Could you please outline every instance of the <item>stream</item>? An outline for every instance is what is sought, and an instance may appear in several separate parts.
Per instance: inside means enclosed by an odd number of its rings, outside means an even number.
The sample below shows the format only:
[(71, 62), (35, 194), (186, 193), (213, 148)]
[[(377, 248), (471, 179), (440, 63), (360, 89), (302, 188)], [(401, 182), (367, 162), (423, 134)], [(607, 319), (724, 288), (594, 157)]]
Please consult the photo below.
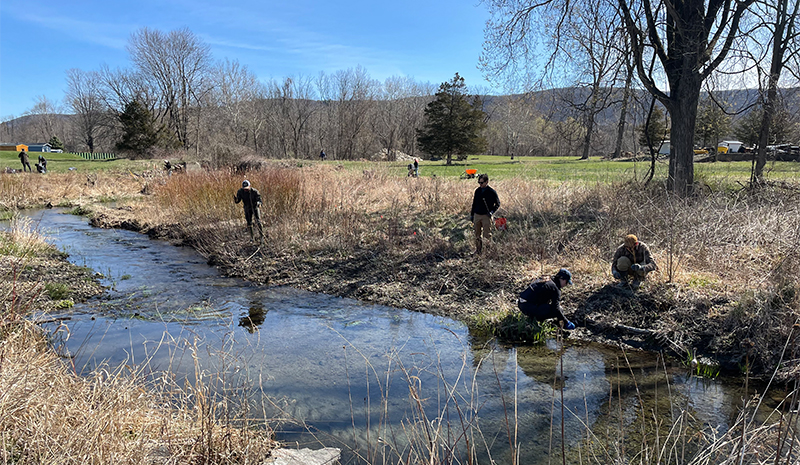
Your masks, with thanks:
[(207, 381), (252, 403), (251, 417), (265, 419), (287, 447), (341, 447), (343, 463), (385, 463), (396, 463), (412, 443), (419, 450), (422, 437), (440, 427), (440, 442), (464, 444), (464, 437), (476, 445), (479, 463), (512, 464), (509, 432), (518, 436), (520, 464), (548, 464), (548, 456), (560, 457), (562, 401), (564, 406), (564, 439), (568, 450), (585, 440), (588, 426), (598, 437), (619, 437), (619, 424), (633, 425), (640, 416), (639, 398), (668, 425), (679, 407), (689, 411), (699, 427), (716, 428), (719, 435), (730, 427), (743, 403), (742, 379), (699, 379), (683, 367), (664, 366), (656, 355), (576, 342), (551, 340), (536, 346), (513, 346), (473, 338), (464, 324), (450, 319), (284, 287), (262, 286), (223, 276), (195, 251), (129, 231), (92, 228), (85, 219), (56, 209), (26, 212), (40, 232), (77, 264), (99, 272), (107, 292), (57, 315), (70, 318), (47, 326), (57, 333), (57, 349), (71, 357), (78, 373), (87, 373), (99, 366), (145, 365), (150, 373), (165, 371), (194, 383), (198, 366)]

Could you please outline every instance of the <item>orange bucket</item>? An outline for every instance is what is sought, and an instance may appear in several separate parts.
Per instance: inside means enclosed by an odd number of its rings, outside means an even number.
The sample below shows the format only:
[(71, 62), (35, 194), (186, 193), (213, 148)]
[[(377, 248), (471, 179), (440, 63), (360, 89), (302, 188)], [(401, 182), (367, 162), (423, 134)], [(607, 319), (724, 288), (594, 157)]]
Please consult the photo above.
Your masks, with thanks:
[(495, 225), (497, 230), (500, 231), (505, 231), (507, 228), (507, 222), (506, 218), (502, 217), (500, 217), (495, 219)]

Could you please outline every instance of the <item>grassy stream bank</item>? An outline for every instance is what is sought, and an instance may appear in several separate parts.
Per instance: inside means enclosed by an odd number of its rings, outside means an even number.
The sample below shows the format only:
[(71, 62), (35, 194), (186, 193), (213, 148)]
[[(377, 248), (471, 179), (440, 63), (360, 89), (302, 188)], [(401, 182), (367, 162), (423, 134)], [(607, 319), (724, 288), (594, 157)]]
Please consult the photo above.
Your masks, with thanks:
[[(468, 217), (474, 182), (440, 177), (406, 178), (380, 167), (360, 171), (331, 166), (281, 163), (248, 172), (246, 176), (263, 195), (264, 243), (250, 241), (240, 206), (232, 198), (245, 175), (226, 171), (199, 171), (170, 176), (156, 170), (51, 174), (45, 177), (3, 176), (0, 191), (6, 210), (53, 205), (73, 208), (97, 226), (130, 229), (195, 248), (224, 273), (267, 285), (285, 285), (456, 318), (468, 323), (475, 337), (495, 337), (529, 345), (553, 327), (532, 325), (515, 310), (515, 296), (532, 279), (568, 266), (576, 283), (563, 294), (564, 312), (580, 326), (568, 337), (667, 352), (681, 361), (699, 360), (698, 373), (713, 374), (717, 367), (765, 379), (773, 375), (784, 382), (796, 382), (800, 369), (797, 353), (800, 311), (800, 196), (794, 188), (774, 187), (755, 193), (725, 189), (702, 189), (693, 199), (672, 199), (658, 184), (645, 187), (637, 183), (566, 183), (515, 175), (489, 182), (499, 193), (510, 229), (497, 234), (484, 255), (475, 258)], [(142, 391), (141, 418), (156, 418), (139, 424), (120, 413), (128, 407), (109, 406), (108, 421), (122, 438), (132, 435), (141, 442), (96, 445), (96, 449), (54, 434), (38, 443), (21, 433), (3, 436), (7, 458), (25, 451), (44, 455), (47, 441), (75, 444), (76, 456), (105, 458), (134, 444), (145, 444), (128, 463), (144, 463), (160, 454), (182, 457), (207, 457), (207, 463), (247, 463), (234, 456), (244, 450), (261, 453), (273, 446), (267, 437), (239, 429), (231, 443), (228, 426), (211, 421), (217, 412), (184, 406), (185, 410), (162, 409), (164, 386), (142, 383), (141, 376), (112, 372), (68, 383), (77, 387), (63, 402), (86, 400), (107, 387), (125, 400)], [(61, 308), (98, 292), (86, 270), (75, 270), (58, 253), (38, 245), (18, 267), (5, 268), (4, 361), (19, 353), (16, 366), (25, 367), (33, 349), (44, 357), (42, 365), (62, 376), (72, 377), (40, 337), (16, 336), (39, 333), (19, 317), (30, 310)], [(609, 261), (623, 234), (636, 233), (653, 251), (660, 268), (638, 292), (618, 288), (611, 280)], [(32, 257), (50, 254), (54, 269), (73, 269), (75, 279), (56, 274), (47, 279)], [(69, 287), (51, 295), (43, 290), (49, 280), (53, 285), (86, 282), (84, 291)], [(0, 407), (37, 409), (20, 394)], [(0, 379), (13, 381), (1, 391), (11, 393), (21, 375), (6, 371)], [(203, 385), (179, 387), (189, 397), (202, 398)], [(25, 293), (18, 284), (26, 279), (14, 269), (32, 272)], [(160, 437), (149, 432), (180, 419)], [(33, 431), (49, 428), (33, 422), (23, 427)], [(64, 410), (92, 411), (73, 403)]]
[[(250, 241), (240, 207), (232, 197), (245, 175), (224, 171), (201, 171), (171, 176), (156, 172), (123, 175), (101, 174), (89, 188), (117, 201), (113, 208), (100, 205), (83, 195), (63, 203), (78, 203), (96, 226), (132, 229), (194, 247), (226, 274), (269, 285), (285, 285), (466, 320), (476, 336), (497, 336), (513, 342), (534, 341), (542, 328), (529, 324), (515, 309), (515, 296), (532, 279), (566, 266), (573, 271), (575, 284), (563, 293), (564, 312), (580, 326), (570, 337), (670, 352), (687, 362), (691, 360), (765, 378), (777, 368), (780, 379), (789, 380), (798, 372), (797, 355), (781, 350), (797, 337), (800, 271), (800, 208), (796, 189), (769, 188), (756, 192), (697, 189), (702, 193), (690, 199), (674, 199), (660, 185), (555, 183), (520, 176), (491, 181), (504, 203), (499, 213), (509, 219), (509, 230), (497, 233), (484, 256), (472, 257), (473, 244), (468, 212), (474, 183), (456, 179), (398, 177), (380, 168), (359, 171), (318, 166), (273, 165), (246, 174), (264, 198), (262, 213), (267, 237), (263, 244)], [(653, 249), (659, 269), (637, 293), (616, 287), (610, 276), (609, 261), (623, 234), (634, 232)], [(68, 189), (57, 180), (51, 190)], [(65, 181), (73, 189), (74, 178)]]
[(133, 464), (260, 463), (276, 446), (267, 425), (252, 430), (253, 423), (233, 414), (233, 399), (212, 402), (213, 381), (200, 372), (192, 384), (177, 383), (169, 374), (157, 375), (146, 362), (135, 365), (103, 366), (90, 373), (78, 373), (69, 357), (55, 352), (50, 344), (53, 338), (68, 337), (68, 327), (59, 327), (54, 334), (47, 334), (37, 325), (50, 320), (49, 312), (65, 309), (103, 291), (92, 271), (72, 265), (25, 221), (14, 221), (9, 232), (0, 233), (0, 292), (3, 304), (0, 320), (0, 464)]

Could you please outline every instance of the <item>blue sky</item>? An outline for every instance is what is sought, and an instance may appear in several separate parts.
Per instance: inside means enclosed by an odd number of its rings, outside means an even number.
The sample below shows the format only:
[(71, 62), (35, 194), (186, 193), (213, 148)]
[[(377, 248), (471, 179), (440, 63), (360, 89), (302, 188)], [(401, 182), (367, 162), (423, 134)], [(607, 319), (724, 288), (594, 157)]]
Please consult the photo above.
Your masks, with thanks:
[(420, 82), (442, 83), (459, 71), (470, 87), (490, 88), (477, 67), (482, 48), (484, 23), (489, 16), (485, 6), (474, 0), (407, 0), (399, 2), (372, 0), (349, 0), (341, 2), (316, 0), (104, 0), (1, 0), (0, 5), (0, 118), (21, 115), (32, 108), (39, 95), (63, 104), (67, 70), (77, 68), (87, 71), (98, 70), (102, 64), (129, 69), (130, 64), (125, 46), (132, 32), (144, 27), (166, 31), (187, 27), (210, 47), (215, 60), (232, 59), (244, 64), (263, 81), (301, 75), (310, 76), (361, 66), (375, 79), (382, 80), (391, 76), (409, 76)]

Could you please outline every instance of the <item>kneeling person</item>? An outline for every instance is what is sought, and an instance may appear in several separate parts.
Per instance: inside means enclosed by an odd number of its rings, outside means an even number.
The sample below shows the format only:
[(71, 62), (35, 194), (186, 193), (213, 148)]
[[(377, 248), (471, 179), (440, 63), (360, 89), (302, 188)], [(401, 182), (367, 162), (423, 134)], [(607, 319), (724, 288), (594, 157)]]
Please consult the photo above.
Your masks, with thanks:
[(560, 308), (561, 289), (566, 286), (572, 284), (571, 273), (566, 269), (562, 267), (552, 278), (548, 279), (538, 280), (530, 284), (520, 295), (518, 299), (518, 307), (523, 314), (540, 322), (550, 318), (554, 318), (563, 323), (563, 328), (567, 330), (571, 330), (575, 329), (575, 325), (564, 316)]
[(624, 239), (624, 243), (617, 249), (612, 260), (612, 275), (626, 285), (629, 279), (632, 279), (631, 285), (635, 290), (646, 277), (647, 273), (657, 270), (657, 266), (653, 258), (647, 245), (638, 241), (638, 238), (632, 234), (628, 234)]

